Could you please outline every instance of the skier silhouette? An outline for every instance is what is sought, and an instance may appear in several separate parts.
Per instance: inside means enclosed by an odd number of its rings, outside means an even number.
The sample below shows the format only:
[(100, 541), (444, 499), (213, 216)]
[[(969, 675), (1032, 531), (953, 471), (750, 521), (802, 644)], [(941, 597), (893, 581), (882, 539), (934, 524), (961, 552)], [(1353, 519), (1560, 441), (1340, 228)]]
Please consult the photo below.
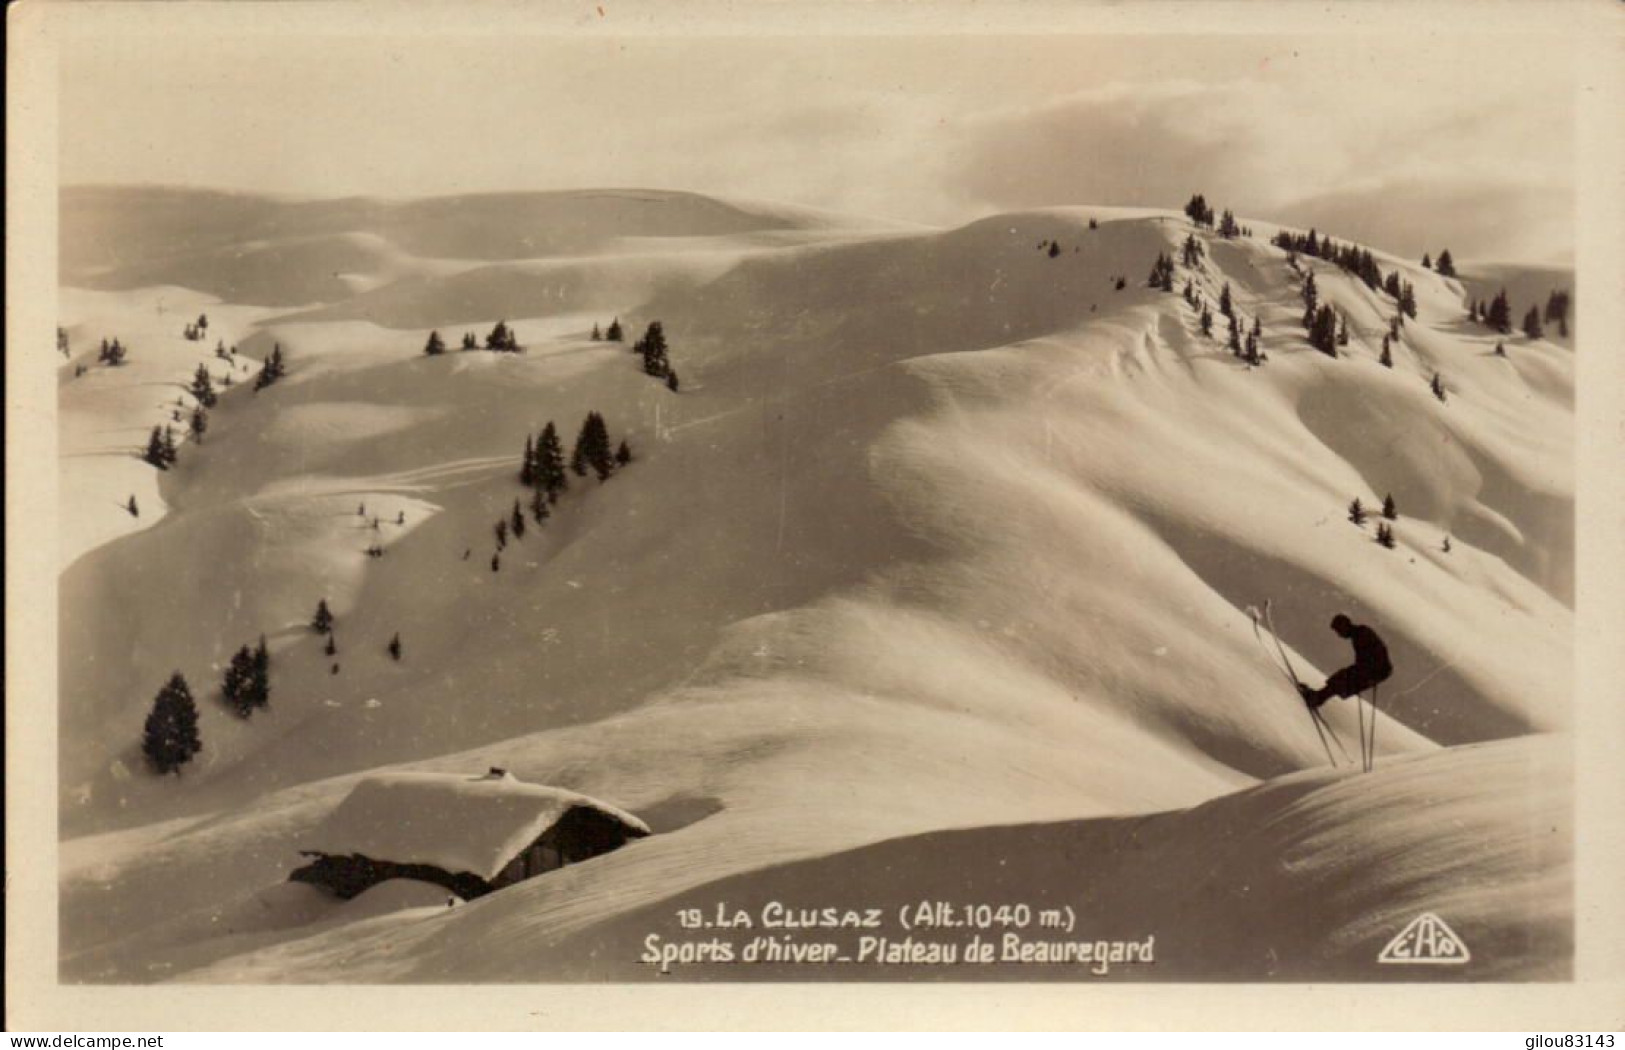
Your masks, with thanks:
[(1331, 622), (1331, 629), (1341, 637), (1348, 639), (1354, 647), (1355, 659), (1353, 664), (1333, 673), (1320, 690), (1311, 689), (1306, 685), (1299, 685), (1305, 701), (1313, 709), (1317, 709), (1330, 699), (1354, 697), (1369, 689), (1373, 689), (1391, 676), (1393, 670), (1386, 647), (1381, 639), (1371, 627), (1354, 623), (1347, 615), (1339, 613)]

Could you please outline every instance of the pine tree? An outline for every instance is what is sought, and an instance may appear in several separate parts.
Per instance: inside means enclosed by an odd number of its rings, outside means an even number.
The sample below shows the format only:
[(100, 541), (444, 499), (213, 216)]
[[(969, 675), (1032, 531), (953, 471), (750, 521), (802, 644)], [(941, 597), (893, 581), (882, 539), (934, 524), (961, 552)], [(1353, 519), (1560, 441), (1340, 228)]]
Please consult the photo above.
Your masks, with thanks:
[(1335, 311), (1328, 305), (1322, 305), (1317, 309), (1310, 330), (1309, 341), (1312, 346), (1327, 356), (1336, 357), (1336, 330), (1337, 320)]
[(1445, 553), (1450, 553), (1452, 550), (1452, 544), (1450, 538), (1447, 536), (1443, 538), (1441, 550)]
[(1339, 325), (1336, 340), (1338, 346), (1348, 346), (1350, 339), (1346, 316), (1340, 316), (1339, 321)]
[(1241, 356), (1242, 352), (1239, 324), (1235, 316), (1230, 316), (1228, 330), (1227, 349), (1235, 356)]
[(582, 425), (571, 459), (571, 468), (580, 476), (585, 476), (588, 467), (592, 468), (602, 483), (613, 473), (615, 466), (606, 424), (600, 414), (594, 411), (589, 412)]
[(1348, 510), (1348, 520), (1352, 523), (1358, 526), (1363, 526), (1366, 520), (1367, 513), (1360, 499), (1356, 497), (1351, 503)]
[(1442, 277), (1456, 277), (1456, 271), (1450, 250), (1445, 248), (1440, 254), (1436, 264), (1436, 272)]
[(1510, 332), (1511, 328), (1510, 314), (1511, 310), (1505, 289), (1503, 288), (1497, 294), (1489, 306), (1485, 316), (1486, 321), (1491, 327), (1504, 334)]
[(326, 634), (332, 631), (335, 620), (324, 598), (319, 600), (318, 606), (311, 622), (311, 628), (319, 634)]
[(669, 390), (674, 393), (678, 392), (680, 387), (678, 375), (675, 370), (669, 370), (666, 376), (666, 385)]
[(217, 396), (214, 391), (210, 374), (204, 364), (198, 364), (189, 391), (199, 404), (206, 408), (213, 408), (217, 401)]
[(253, 708), (268, 709), (270, 692), (269, 676), (270, 658), (265, 637), (261, 635), (252, 656), (251, 674), (249, 684), (248, 698)]
[(1383, 340), (1381, 353), (1379, 361), (1382, 366), (1391, 369), (1393, 366), (1393, 360), (1391, 352), (1391, 340), (1388, 335), (1384, 335)]
[(424, 354), (431, 356), (437, 356), (445, 353), (446, 349), (444, 341), (436, 329), (430, 333), (423, 350)]
[(623, 330), (617, 316), (611, 323), (605, 333), (606, 341), (617, 342), (623, 341)]
[(540, 487), (533, 492), (530, 504), (530, 510), (535, 523), (540, 527), (550, 516), (547, 497)]
[(1414, 288), (1410, 282), (1403, 282), (1399, 303), (1402, 314), (1413, 319), (1417, 318), (1417, 305), (1414, 293)]
[(1383, 288), (1386, 293), (1397, 301), (1401, 296), (1401, 279), (1397, 270), (1389, 273), (1384, 281)]
[(1533, 304), (1527, 312), (1524, 318), (1522, 327), (1526, 337), (1532, 340), (1542, 338), (1543, 332), (1539, 310)]
[(595, 322), (592, 329), (590, 337), (592, 341), (601, 341), (603, 337), (599, 325)]
[(1447, 402), (1446, 390), (1440, 373), (1435, 372), (1430, 384), (1430, 388), (1436, 398), (1442, 402)]
[(505, 549), (507, 538), (507, 533), (508, 523), (506, 518), (501, 518), (495, 523), (493, 527), (496, 540), (496, 549), (499, 551)]
[(1200, 263), (1203, 253), (1202, 245), (1192, 234), (1188, 234), (1182, 246), (1182, 261), (1184, 266), (1188, 268), (1194, 268)]
[(1048, 252), (1048, 257), (1053, 259), (1060, 254), (1060, 249), (1057, 242), (1052, 242), (1049, 247)]
[(162, 456), (166, 466), (172, 466), (177, 462), (178, 452), (173, 427), (165, 426), (162, 432)]
[(387, 647), (389, 654), (393, 660), (398, 661), (401, 659), (402, 647), (399, 632), (393, 635)]
[(1204, 305), (1200, 318), (1200, 328), (1204, 336), (1211, 336), (1213, 319), (1211, 311)]
[(500, 568), (500, 557), (498, 553), (493, 553), (490, 563), (491, 571), (494, 573), (499, 572)]
[(627, 441), (623, 439), (620, 443), (616, 451), (615, 458), (617, 465), (623, 467), (631, 462), (633, 457)]
[(1555, 289), (1550, 292), (1545, 308), (1544, 321), (1548, 324), (1557, 323), (1561, 335), (1566, 337), (1568, 333), (1567, 322), (1570, 305), (1570, 298), (1568, 292), (1564, 290)]
[(545, 426), (536, 445), (535, 484), (545, 492), (550, 502), (556, 503), (559, 497), (568, 488), (568, 482), (561, 442), (553, 422), (549, 421)]
[(1391, 494), (1386, 494), (1384, 500), (1382, 510), (1383, 517), (1389, 520), (1397, 520), (1397, 504)]
[(135, 495), (131, 494), (127, 503), (126, 508), (129, 514), (133, 517), (139, 517), (139, 509)]
[(1395, 546), (1395, 535), (1393, 529), (1385, 523), (1379, 523), (1376, 536), (1376, 542), (1388, 549), (1393, 549)]
[(141, 457), (146, 462), (160, 470), (168, 470), (169, 462), (166, 456), (162, 432), (160, 427), (155, 426), (151, 432), (147, 446)]
[(239, 717), (248, 718), (253, 709), (250, 695), (254, 658), (248, 646), (244, 644), (233, 656), (224, 674), (222, 685), (222, 699)]
[(478, 348), (477, 338), (473, 332), (469, 331), (464, 333), (461, 342), (461, 349), (465, 351), (474, 350)]
[(208, 426), (208, 418), (205, 410), (200, 406), (194, 409), (189, 422), (189, 433), (196, 442), (201, 443)]
[(1223, 214), (1218, 230), (1219, 235), (1227, 239), (1234, 238), (1240, 233), (1240, 229), (1231, 211), (1226, 209)]
[(1425, 252), (1420, 265), (1425, 269), (1432, 270), (1433, 264), (1430, 255)]
[(183, 675), (177, 670), (155, 698), (154, 705), (145, 722), (143, 738), (143, 752), (160, 775), (177, 771), (202, 749), (195, 703)]
[(1234, 307), (1229, 283), (1226, 281), (1222, 288), (1219, 304), (1219, 310), (1221, 314), (1227, 317), (1233, 317), (1234, 311)]
[(197, 328), (204, 331), (208, 330), (209, 324), (208, 319), (206, 314), (200, 314), (198, 321), (196, 323)]
[(520, 501), (515, 499), (510, 516), (510, 527), (515, 540), (522, 539), (525, 529), (525, 520)]
[(1498, 341), (1495, 347), (1494, 352), (1495, 356), (1506, 357), (1506, 352), (1504, 342)]
[(536, 450), (532, 436), (527, 433), (519, 478), (522, 485), (531, 486), (537, 483), (536, 458)]
[(336, 639), (336, 635), (329, 632), (324, 649), (324, 653), (328, 656), (333, 656), (337, 654)]
[(634, 346), (634, 351), (642, 356), (644, 372), (651, 376), (664, 378), (670, 371), (667, 346), (661, 321), (654, 321), (649, 324), (645, 334)]
[(487, 336), (485, 343), (486, 349), (494, 351), (505, 352), (515, 348), (514, 337), (512, 333), (504, 320), (498, 322)]

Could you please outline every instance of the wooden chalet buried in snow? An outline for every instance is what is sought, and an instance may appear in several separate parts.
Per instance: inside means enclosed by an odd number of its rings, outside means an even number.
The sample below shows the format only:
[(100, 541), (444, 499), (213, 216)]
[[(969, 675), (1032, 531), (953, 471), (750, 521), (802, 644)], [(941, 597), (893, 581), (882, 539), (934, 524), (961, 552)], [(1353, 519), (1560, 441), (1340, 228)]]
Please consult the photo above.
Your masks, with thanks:
[(302, 855), (314, 860), (290, 873), (290, 880), (316, 884), (347, 900), (387, 879), (411, 879), (439, 885), (468, 900), (512, 884), (617, 849), (631, 839), (649, 835), (649, 828), (638, 818), (615, 807), (566, 790), (519, 781), (504, 770), (494, 769), (484, 776), (417, 772), (388, 773), (364, 778), (314, 833)]

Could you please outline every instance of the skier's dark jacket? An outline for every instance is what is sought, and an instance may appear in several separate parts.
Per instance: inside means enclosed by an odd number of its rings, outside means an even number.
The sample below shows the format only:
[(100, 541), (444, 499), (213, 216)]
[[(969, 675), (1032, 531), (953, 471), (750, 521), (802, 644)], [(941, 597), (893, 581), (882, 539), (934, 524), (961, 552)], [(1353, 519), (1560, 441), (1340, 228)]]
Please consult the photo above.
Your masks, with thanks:
[(1392, 667), (1385, 645), (1373, 629), (1367, 626), (1357, 624), (1352, 626), (1348, 639), (1355, 650), (1355, 663), (1333, 674), (1322, 691), (1327, 696), (1349, 697), (1354, 696), (1386, 680), (1392, 675)]

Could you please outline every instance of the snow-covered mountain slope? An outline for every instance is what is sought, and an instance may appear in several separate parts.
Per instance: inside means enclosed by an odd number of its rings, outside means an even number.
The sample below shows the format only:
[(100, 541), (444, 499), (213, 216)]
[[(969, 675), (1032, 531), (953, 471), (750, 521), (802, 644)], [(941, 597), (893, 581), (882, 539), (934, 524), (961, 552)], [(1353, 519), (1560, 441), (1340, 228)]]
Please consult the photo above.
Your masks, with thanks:
[[(1325, 761), (1319, 739), (1244, 611), (1269, 598), (1298, 668), (1315, 681), (1348, 658), (1325, 624), (1339, 610), (1379, 628), (1395, 659), (1377, 742), (1383, 756), (1566, 727), (1570, 688), (1573, 351), (1516, 336), (1496, 358), (1494, 334), (1468, 324), (1460, 285), (1379, 254), (1415, 285), (1419, 307), (1385, 369), (1375, 359), (1395, 303), (1324, 262), (1303, 260), (1352, 333), (1336, 361), (1305, 343), (1296, 278), (1279, 248), (1202, 233), (1209, 257), (1189, 276), (1211, 304), (1227, 281), (1245, 326), (1260, 318), (1267, 364), (1245, 367), (1178, 296), (1144, 287), (1158, 252), (1176, 253), (1190, 224), (1165, 213), (1064, 209), (999, 216), (950, 231), (889, 230), (823, 217), (777, 242), (728, 225), (680, 224), (658, 250), (609, 242), (641, 232), (618, 218), (582, 254), (426, 275), (422, 239), (449, 240), (434, 210), (422, 229), (362, 229), (415, 260), (294, 313), (208, 304), (212, 330), (256, 360), (281, 344), (290, 374), (259, 394), (235, 385), (135, 521), (118, 508), (147, 467), (114, 451), (124, 434), (131, 452), (206, 351), (179, 338), (197, 295), (148, 332), (162, 289), (63, 293), (75, 348), (134, 331), (132, 364), (62, 382), (64, 448), (91, 447), (90, 428), (106, 428), (107, 474), (73, 482), (118, 525), (86, 527), (61, 586), (65, 974), (83, 979), (160, 979), (299, 935), (279, 926), (243, 941), (199, 936), (201, 917), (251, 905), (295, 864), (300, 843), (360, 773), (391, 763), (476, 772), (490, 765), (619, 804), (650, 821), (655, 837), (545, 880), (547, 907), (512, 917), (521, 944), (592, 924), (717, 879), (896, 837), (947, 829), (1171, 811)], [(591, 409), (636, 458), (606, 483), (577, 477), (544, 526), (509, 542), (492, 572), (493, 524), (528, 496), (516, 477), (524, 439), (552, 419), (568, 444)], [(178, 777), (154, 778), (139, 760), (139, 729), (155, 691), (178, 668), (199, 697), (204, 751)], [(271, 709), (243, 723), (216, 700), (225, 660), (263, 632), (272, 650)], [(527, 352), (421, 354), (428, 329), (485, 331), (505, 313)], [(643, 374), (627, 345), (654, 319), (664, 322), (680, 391)], [(1392, 551), (1344, 518), (1352, 498), (1376, 508), (1390, 492), (1400, 508)], [(335, 657), (305, 625), (324, 596), (338, 617)], [(456, 257), (511, 259), (516, 245), (495, 235), (482, 256), (475, 222)], [(458, 908), (433, 933), (448, 945), (481, 935)], [(619, 315), (628, 344), (591, 342), (587, 331)], [(1353, 745), (1353, 705), (1331, 703), (1330, 722)], [(575, 292), (549, 299), (549, 268), (568, 267)], [(701, 217), (748, 212), (682, 201)]]

